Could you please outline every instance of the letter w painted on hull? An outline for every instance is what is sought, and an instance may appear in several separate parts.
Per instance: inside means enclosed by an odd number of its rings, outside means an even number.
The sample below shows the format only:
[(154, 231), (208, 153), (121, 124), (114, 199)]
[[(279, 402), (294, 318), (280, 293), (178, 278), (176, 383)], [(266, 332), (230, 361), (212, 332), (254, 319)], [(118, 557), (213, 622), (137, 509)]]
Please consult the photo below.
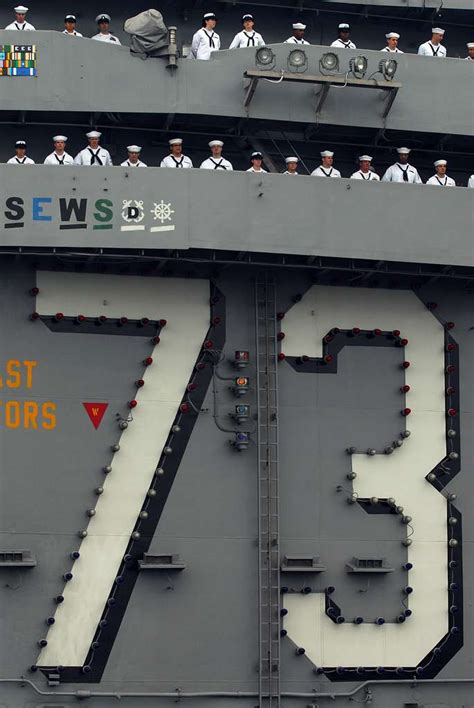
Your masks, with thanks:
[[(219, 326), (212, 327), (213, 349), (221, 351), (225, 340), (224, 299), (216, 290), (209, 305), (209, 281), (129, 277), (100, 275), (39, 272), (37, 283), (42, 294), (38, 301), (38, 310), (43, 318), (61, 309), (66, 318), (81, 312), (87, 317), (96, 317), (104, 312), (104, 300), (114, 304), (114, 312), (108, 307), (107, 316), (137, 322), (145, 311), (154, 320), (166, 319), (166, 326), (160, 334), (157, 360), (143, 372), (144, 386), (137, 390), (133, 419), (120, 434), (120, 452), (115, 453), (111, 463), (113, 472), (105, 478), (103, 494), (99, 498), (79, 549), (80, 557), (73, 563), (71, 580), (65, 584), (62, 601), (56, 609), (55, 620), (46, 637), (47, 643), (37, 659), (37, 667), (47, 674), (59, 672), (61, 682), (100, 682), (139, 573), (138, 561), (149, 548), (197, 418), (193, 408), (200, 409), (212, 375), (212, 354), (203, 344), (207, 337), (210, 319), (219, 314)], [(192, 406), (187, 403), (187, 385), (191, 380), (195, 386), (192, 395)], [(164, 454), (164, 448), (172, 448), (172, 454)], [(129, 334), (138, 331), (135, 323)]]

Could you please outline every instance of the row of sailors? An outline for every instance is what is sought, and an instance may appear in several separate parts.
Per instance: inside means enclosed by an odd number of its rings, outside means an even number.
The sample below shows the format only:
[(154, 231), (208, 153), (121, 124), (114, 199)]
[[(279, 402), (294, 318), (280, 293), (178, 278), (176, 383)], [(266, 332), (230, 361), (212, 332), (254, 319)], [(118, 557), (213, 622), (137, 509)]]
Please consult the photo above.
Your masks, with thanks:
[[(78, 153), (75, 159), (65, 151), (67, 136), (59, 135), (53, 137), (54, 151), (44, 159), (44, 164), (56, 166), (69, 165), (98, 166), (113, 166), (110, 153), (99, 145), (101, 133), (97, 131), (90, 131), (87, 135), (89, 145)], [(387, 169), (382, 178), (384, 182), (403, 182), (413, 184), (423, 184), (417, 169), (408, 162), (411, 150), (405, 147), (397, 148), (398, 161)], [(182, 152), (183, 141), (180, 137), (169, 140), (170, 154), (161, 160), (160, 167), (169, 168), (193, 168), (192, 160)], [(212, 140), (208, 143), (212, 155), (201, 163), (200, 169), (233, 171), (233, 165), (222, 156), (223, 140)], [(321, 151), (321, 164), (310, 175), (330, 178), (341, 178), (341, 173), (333, 166), (334, 154), (331, 150)], [(447, 161), (443, 159), (434, 161), (435, 173), (425, 184), (437, 186), (456, 186), (455, 181), (446, 174)], [(372, 156), (362, 154), (359, 158), (359, 170), (350, 175), (352, 179), (368, 181), (380, 181), (380, 177), (371, 169)], [(8, 160), (8, 164), (29, 165), (36, 163), (26, 155), (26, 141), (20, 140), (15, 143), (15, 156)], [(127, 146), (128, 158), (120, 165), (131, 168), (148, 166), (140, 159), (141, 147), (137, 145)], [(251, 165), (247, 172), (256, 173), (267, 173), (263, 166), (263, 155), (259, 152), (253, 152), (250, 159)], [(298, 158), (294, 156), (285, 157), (286, 169), (283, 174), (298, 175)], [(474, 175), (470, 176), (468, 186), (474, 188)]]
[[(202, 27), (194, 34), (191, 49), (191, 56), (196, 59), (209, 59), (213, 51), (218, 51), (221, 47), (220, 36), (214, 31), (218, 21), (215, 13), (204, 13), (202, 23)], [(229, 47), (231, 49), (254, 46), (263, 46), (265, 42), (262, 35), (255, 30), (255, 21), (253, 15), (247, 13), (242, 16), (243, 29), (236, 34)], [(431, 39), (421, 44), (418, 49), (418, 55), (430, 56), (442, 58), (446, 57), (447, 51), (442, 43), (444, 38), (445, 30), (438, 27), (433, 27)], [(98, 33), (91, 38), (120, 45), (119, 39), (110, 32), (111, 16), (105, 13), (97, 15), (96, 20), (98, 27)], [(350, 24), (341, 22), (338, 26), (338, 37), (331, 43), (330, 47), (353, 49), (357, 48), (350, 36)], [(14, 7), (16, 19), (4, 29), (25, 30), (35, 30), (34, 26), (25, 20), (29, 8), (22, 5)], [(310, 44), (304, 37), (306, 25), (300, 22), (295, 22), (292, 26), (292, 35), (284, 42), (293, 44), (306, 45)], [(390, 32), (385, 35), (387, 45), (380, 50), (391, 53), (403, 53), (398, 46), (400, 35), (395, 32)], [(64, 28), (63, 33), (70, 36), (83, 37), (76, 29), (76, 16), (72, 14), (67, 14), (64, 20)], [(468, 53), (467, 60), (474, 60), (474, 42), (467, 42)]]

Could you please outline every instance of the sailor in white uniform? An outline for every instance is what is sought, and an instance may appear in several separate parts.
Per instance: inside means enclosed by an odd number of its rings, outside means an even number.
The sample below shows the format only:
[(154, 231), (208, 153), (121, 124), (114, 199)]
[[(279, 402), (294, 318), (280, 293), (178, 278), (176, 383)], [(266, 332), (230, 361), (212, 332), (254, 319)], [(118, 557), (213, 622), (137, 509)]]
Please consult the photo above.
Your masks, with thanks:
[(468, 188), (474, 188), (474, 174), (472, 174), (469, 179), (468, 182)]
[(46, 165), (60, 166), (67, 165), (74, 165), (74, 158), (69, 154), (65, 150), (66, 143), (68, 138), (63, 135), (56, 135), (53, 138), (54, 151), (45, 158), (44, 163)]
[(15, 141), (15, 156), (11, 158), (7, 161), (7, 164), (30, 165), (36, 163), (32, 159), (26, 156), (26, 150), (27, 146), (26, 141), (22, 140)]
[(82, 37), (83, 35), (76, 30), (76, 16), (71, 14), (65, 15), (64, 23), (65, 27), (62, 33), (68, 36)]
[(96, 167), (113, 165), (110, 153), (98, 144), (102, 133), (93, 130), (86, 134), (89, 145), (77, 154), (74, 160), (74, 165), (92, 166)]
[(257, 174), (267, 173), (267, 171), (262, 168), (263, 156), (261, 152), (256, 151), (252, 152), (250, 160), (251, 162), (251, 167), (246, 172), (253, 173), (259, 173)]
[(194, 34), (191, 47), (191, 52), (190, 56), (195, 59), (204, 60), (209, 60), (213, 51), (219, 51), (220, 47), (220, 37), (214, 30), (217, 24), (217, 16), (213, 13), (204, 13), (203, 18), (202, 27)]
[(445, 30), (438, 27), (432, 29), (432, 39), (420, 45), (418, 49), (418, 55), (434, 57), (445, 58), (447, 54), (447, 50), (441, 43), (444, 38)]
[(382, 182), (403, 182), (413, 184), (422, 184), (422, 181), (415, 167), (409, 164), (408, 160), (411, 150), (405, 147), (397, 148), (397, 151), (399, 158), (397, 162), (388, 168), (382, 178)]
[(284, 43), (296, 44), (301, 45), (309, 45), (310, 43), (304, 39), (304, 33), (306, 29), (306, 25), (300, 22), (292, 24), (293, 34), (287, 39), (286, 39)]
[(474, 61), (474, 42), (468, 42), (466, 46), (467, 46), (468, 52), (468, 56), (464, 58), (467, 60)]
[(350, 25), (346, 23), (340, 23), (338, 26), (338, 38), (332, 42), (331, 47), (339, 48), (343, 48), (356, 49), (356, 45), (350, 40)]
[(110, 32), (110, 26), (111, 18), (107, 13), (102, 13), (96, 17), (96, 22), (98, 26), (99, 31), (97, 35), (92, 36), (92, 39), (95, 40), (114, 44), (121, 45), (119, 39)]
[(297, 169), (299, 160), (298, 157), (292, 156), (290, 156), (285, 158), (286, 166), (287, 169), (281, 174), (290, 175), (298, 175)]
[(220, 169), (222, 170), (233, 171), (233, 166), (229, 161), (222, 157), (222, 148), (224, 144), (221, 140), (211, 140), (208, 144), (211, 149), (211, 156), (202, 162), (200, 166), (201, 169), (214, 170)]
[(170, 155), (169, 155), (162, 159), (160, 167), (188, 169), (193, 167), (192, 159), (182, 153), (182, 148), (183, 140), (180, 138), (174, 138), (169, 140), (170, 150)]
[(31, 24), (27, 22), (25, 18), (29, 8), (22, 5), (20, 5), (16, 7), (15, 6), (14, 10), (16, 18), (14, 22), (11, 23), (5, 27), (6, 30), (29, 31), (34, 31), (35, 27)]
[(240, 32), (236, 34), (230, 45), (229, 49), (239, 48), (252, 46), (253, 47), (264, 46), (265, 43), (262, 35), (254, 30), (254, 17), (250, 14), (245, 14), (242, 19), (244, 29)]
[(341, 178), (341, 174), (338, 170), (333, 167), (334, 156), (334, 152), (327, 150), (320, 152), (322, 160), (322, 164), (315, 169), (311, 174), (313, 176), (317, 176), (331, 178)]
[(128, 157), (125, 161), (121, 163), (121, 166), (132, 167), (147, 167), (147, 164), (140, 160), (141, 146), (135, 145), (127, 146)]
[(359, 170), (351, 175), (351, 179), (354, 179), (368, 181), (380, 181), (380, 176), (371, 170), (371, 163), (373, 158), (368, 155), (362, 155), (358, 157), (359, 163)]
[(387, 41), (387, 45), (379, 51), (394, 53), (399, 53), (404, 54), (398, 47), (398, 41), (400, 37), (399, 33), (394, 32), (390, 32), (385, 35)]
[(446, 173), (447, 167), (447, 161), (443, 159), (440, 159), (436, 161), (435, 160), (434, 165), (436, 173), (431, 177), (427, 180), (426, 184), (430, 185), (446, 187), (455, 187), (456, 183), (454, 179), (450, 178)]

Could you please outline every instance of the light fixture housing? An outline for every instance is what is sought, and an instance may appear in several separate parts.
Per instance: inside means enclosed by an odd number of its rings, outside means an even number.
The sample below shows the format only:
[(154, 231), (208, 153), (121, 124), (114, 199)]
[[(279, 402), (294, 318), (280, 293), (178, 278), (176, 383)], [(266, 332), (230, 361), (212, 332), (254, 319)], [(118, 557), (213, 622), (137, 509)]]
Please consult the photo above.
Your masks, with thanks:
[(294, 49), (290, 51), (287, 60), (287, 66), (290, 72), (297, 73), (302, 73), (306, 71), (308, 67), (308, 62), (306, 53), (301, 49)]
[(332, 52), (327, 52), (320, 58), (319, 63), (320, 71), (331, 72), (339, 72), (339, 58), (337, 54)]
[(274, 53), (271, 48), (266, 46), (262, 46), (257, 49), (255, 56), (255, 62), (258, 67), (265, 70), (272, 70), (274, 67), (276, 62), (276, 58)]
[(398, 65), (397, 61), (394, 59), (382, 59), (379, 63), (379, 71), (384, 75), (385, 80), (389, 81), (393, 79), (396, 73)]
[(360, 55), (350, 59), (349, 65), (350, 67), (350, 71), (355, 78), (363, 79), (367, 71), (368, 66), (368, 62), (365, 56)]

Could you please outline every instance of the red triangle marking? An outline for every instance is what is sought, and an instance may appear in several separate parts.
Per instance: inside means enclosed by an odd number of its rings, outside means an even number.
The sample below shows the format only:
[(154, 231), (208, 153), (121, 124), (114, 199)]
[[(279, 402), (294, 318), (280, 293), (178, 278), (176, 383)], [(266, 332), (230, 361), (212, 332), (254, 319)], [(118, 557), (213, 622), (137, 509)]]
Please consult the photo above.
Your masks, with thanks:
[(82, 403), (93, 425), (96, 430), (98, 429), (101, 423), (103, 417), (108, 407), (108, 403), (84, 402)]

